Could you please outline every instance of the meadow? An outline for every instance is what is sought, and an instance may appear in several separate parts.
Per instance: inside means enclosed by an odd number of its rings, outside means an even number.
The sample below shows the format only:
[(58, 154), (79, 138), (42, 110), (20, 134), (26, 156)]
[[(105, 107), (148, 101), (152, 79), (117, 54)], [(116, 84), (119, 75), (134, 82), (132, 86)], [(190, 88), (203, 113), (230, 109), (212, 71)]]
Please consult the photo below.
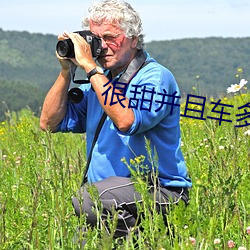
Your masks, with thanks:
[[(193, 184), (190, 194), (190, 204), (186, 207), (181, 205), (171, 208), (167, 216), (168, 225), (164, 225), (162, 215), (157, 214), (154, 209), (154, 203), (147, 195), (146, 183), (141, 182), (137, 189), (143, 194), (144, 202), (138, 209), (144, 214), (139, 234), (132, 233), (125, 239), (113, 240), (112, 233), (115, 227), (115, 222), (108, 221), (111, 232), (110, 236), (103, 228), (100, 221), (98, 230), (89, 228), (86, 234), (87, 243), (85, 249), (154, 249), (152, 250), (187, 249), (250, 249), (250, 126), (244, 122), (250, 123), (249, 113), (250, 109), (250, 94), (237, 92), (225, 95), (219, 99), (206, 99), (206, 105), (201, 120), (201, 104), (190, 104), (193, 110), (188, 110), (185, 116), (181, 116), (182, 146), (183, 152)], [(85, 139), (83, 134), (53, 134), (40, 131), (39, 126), (39, 118), (33, 115), (32, 111), (27, 108), (17, 113), (6, 111), (6, 120), (0, 123), (0, 249), (36, 249), (81, 249), (77, 238), (82, 237), (77, 232), (76, 228), (85, 224), (84, 216), (80, 221), (75, 216), (71, 202), (71, 198), (79, 188), (82, 180), (82, 175), (86, 161), (85, 154)], [(143, 157), (139, 156), (126, 164), (139, 166), (143, 165)], [(186, 102), (181, 104), (182, 114), (185, 112)], [(134, 177), (140, 180), (140, 176), (135, 171)], [(97, 208), (101, 208), (96, 197)], [(196, 103), (202, 100), (196, 97)], [(227, 113), (222, 116), (220, 110)], [(220, 104), (226, 104), (232, 106), (224, 106)], [(238, 120), (243, 117), (247, 119)]]

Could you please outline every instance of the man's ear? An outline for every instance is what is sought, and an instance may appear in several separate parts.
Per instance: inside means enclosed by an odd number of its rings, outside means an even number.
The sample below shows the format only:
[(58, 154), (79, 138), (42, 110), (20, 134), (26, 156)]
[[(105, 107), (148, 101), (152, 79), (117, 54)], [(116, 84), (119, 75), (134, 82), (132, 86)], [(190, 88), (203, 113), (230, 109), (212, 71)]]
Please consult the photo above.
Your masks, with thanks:
[(136, 48), (138, 41), (138, 37), (132, 37), (131, 47), (134, 48)]

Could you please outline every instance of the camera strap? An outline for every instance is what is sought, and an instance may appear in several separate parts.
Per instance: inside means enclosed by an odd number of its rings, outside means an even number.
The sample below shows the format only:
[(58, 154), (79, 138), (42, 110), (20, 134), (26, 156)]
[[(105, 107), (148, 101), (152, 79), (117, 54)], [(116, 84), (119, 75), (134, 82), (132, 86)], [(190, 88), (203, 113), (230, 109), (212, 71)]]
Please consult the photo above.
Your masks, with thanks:
[[(146, 61), (146, 56), (143, 50), (139, 50), (136, 56), (131, 62), (125, 71), (121, 76), (118, 81), (118, 82), (123, 83), (127, 83), (128, 86), (130, 82), (140, 69), (147, 65), (149, 62), (150, 61)], [(102, 127), (105, 121), (107, 116), (105, 112), (104, 112), (98, 124), (95, 134), (92, 144), (91, 149), (89, 154), (84, 172), (83, 178), (81, 186), (83, 186), (87, 181), (87, 174), (89, 167), (90, 162), (92, 157), (92, 153), (96, 142), (100, 133)]]

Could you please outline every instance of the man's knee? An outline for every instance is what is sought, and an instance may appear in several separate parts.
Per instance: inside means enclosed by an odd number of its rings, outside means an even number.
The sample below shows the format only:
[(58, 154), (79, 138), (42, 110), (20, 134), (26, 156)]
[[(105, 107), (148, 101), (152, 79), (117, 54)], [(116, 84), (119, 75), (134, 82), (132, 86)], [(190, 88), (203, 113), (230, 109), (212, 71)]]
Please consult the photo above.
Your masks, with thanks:
[(78, 198), (77, 197), (73, 197), (72, 200), (72, 204), (74, 208), (75, 212), (75, 213), (79, 218), (81, 214), (81, 206)]
[(80, 190), (79, 193), (78, 197), (73, 197), (72, 200), (72, 204), (74, 208), (76, 214), (79, 218), (82, 214), (85, 214), (87, 219), (87, 223), (92, 224), (96, 223), (96, 220), (97, 222), (96, 216), (93, 211), (94, 202), (91, 199), (89, 194), (86, 189), (85, 187), (84, 189)]

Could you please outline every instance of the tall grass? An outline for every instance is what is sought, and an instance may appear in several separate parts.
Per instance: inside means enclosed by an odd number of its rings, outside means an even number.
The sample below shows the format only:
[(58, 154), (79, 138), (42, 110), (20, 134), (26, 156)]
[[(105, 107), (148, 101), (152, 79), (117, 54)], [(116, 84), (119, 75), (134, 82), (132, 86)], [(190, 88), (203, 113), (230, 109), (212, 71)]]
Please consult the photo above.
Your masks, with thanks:
[[(250, 235), (245, 231), (250, 224), (250, 138), (246, 133), (250, 127), (236, 128), (236, 114), (240, 112), (237, 108), (249, 102), (250, 96), (246, 94), (242, 96), (234, 96), (230, 99), (224, 98), (222, 103), (233, 104), (234, 108), (230, 109), (232, 122), (223, 122), (220, 126), (217, 120), (209, 119), (203, 120), (181, 117), (181, 123), (183, 144), (182, 148), (193, 183), (193, 187), (190, 191), (190, 204), (186, 207), (181, 204), (170, 209), (166, 219), (170, 224), (164, 225), (162, 215), (156, 213), (152, 200), (148, 197), (146, 184), (142, 180), (137, 188), (142, 194), (144, 203), (138, 205), (140, 210), (144, 215), (139, 228), (135, 228), (126, 239), (113, 240), (112, 233), (115, 229), (116, 221), (107, 220), (111, 232), (111, 236), (105, 231), (101, 221), (99, 229), (89, 229), (85, 234), (87, 240), (86, 249), (139, 249), (228, 249), (228, 241), (233, 240), (236, 249), (241, 246), (250, 249)], [(83, 236), (76, 229), (86, 225), (83, 215), (80, 221), (75, 217), (71, 202), (71, 198), (79, 188), (85, 163), (85, 141), (83, 135), (77, 134), (53, 134), (41, 132), (38, 125), (38, 120), (29, 109), (17, 113), (6, 113), (6, 120), (0, 124), (0, 249), (80, 249), (79, 239)], [(143, 156), (132, 160), (127, 164), (134, 167), (143, 165)], [(211, 112), (213, 105), (207, 102), (205, 116), (214, 116), (219, 115)], [(97, 211), (102, 208), (96, 197)], [(140, 180), (135, 170), (134, 177)]]

